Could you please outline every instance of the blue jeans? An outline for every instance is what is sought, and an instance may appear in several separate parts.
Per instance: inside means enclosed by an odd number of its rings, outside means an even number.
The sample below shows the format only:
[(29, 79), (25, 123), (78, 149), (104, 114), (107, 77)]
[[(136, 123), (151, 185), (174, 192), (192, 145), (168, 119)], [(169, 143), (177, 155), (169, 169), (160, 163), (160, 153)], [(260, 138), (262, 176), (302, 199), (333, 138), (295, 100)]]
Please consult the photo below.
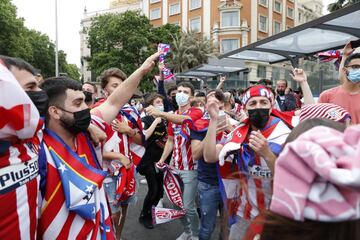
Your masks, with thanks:
[(187, 171), (176, 170), (177, 173), (181, 179), (184, 185), (183, 195), (183, 199), (184, 207), (187, 211), (186, 216), (180, 219), (184, 228), (184, 232), (188, 233), (192, 233), (193, 236), (197, 237), (199, 233), (199, 218), (196, 210), (195, 203), (196, 194), (198, 181), (197, 178), (197, 170)]
[(201, 222), (199, 236), (199, 240), (206, 240), (211, 239), (211, 235), (215, 228), (217, 215), (217, 211), (222, 204), (222, 201), (220, 193), (219, 186), (216, 186), (199, 181), (198, 184), (198, 191), (200, 199)]

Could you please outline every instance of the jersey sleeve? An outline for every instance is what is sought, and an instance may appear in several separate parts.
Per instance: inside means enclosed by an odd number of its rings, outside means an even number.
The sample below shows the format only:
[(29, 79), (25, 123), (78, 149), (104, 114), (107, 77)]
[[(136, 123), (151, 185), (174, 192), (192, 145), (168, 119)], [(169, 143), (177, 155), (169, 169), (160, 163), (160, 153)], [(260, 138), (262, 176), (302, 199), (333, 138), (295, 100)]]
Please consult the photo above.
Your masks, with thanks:
[(329, 103), (329, 93), (330, 92), (326, 91), (322, 93), (321, 93), (318, 100), (318, 103)]
[(174, 134), (172, 126), (172, 124), (169, 120), (168, 125), (168, 130), (167, 128), (168, 132), (168, 136), (172, 136), (173, 138)]
[(192, 122), (194, 122), (201, 118), (203, 116), (203, 112), (198, 108), (191, 108), (189, 111), (188, 117), (189, 116), (191, 118)]
[(39, 113), (35, 106), (15, 78), (7, 68), (0, 62), (0, 132), (0, 139), (4, 139), (14, 137), (21, 139), (27, 139), (35, 136), (36, 131), (38, 130), (40, 119)]

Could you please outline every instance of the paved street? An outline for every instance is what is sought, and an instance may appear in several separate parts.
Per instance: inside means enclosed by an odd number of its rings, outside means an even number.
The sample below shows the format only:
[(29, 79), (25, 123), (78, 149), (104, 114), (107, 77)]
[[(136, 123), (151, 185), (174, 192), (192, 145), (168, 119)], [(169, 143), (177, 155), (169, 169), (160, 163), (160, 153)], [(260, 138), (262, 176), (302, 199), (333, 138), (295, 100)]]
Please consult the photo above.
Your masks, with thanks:
[[(175, 220), (169, 223), (162, 224), (160, 225), (156, 225), (154, 229), (150, 230), (145, 228), (138, 222), (138, 218), (141, 210), (143, 201), (147, 192), (147, 185), (139, 184), (140, 188), (138, 194), (137, 192), (138, 199), (135, 205), (131, 205), (129, 208), (128, 217), (125, 224), (124, 231), (122, 239), (125, 240), (174, 240), (184, 231), (179, 220)], [(218, 240), (219, 230), (219, 225), (218, 223), (213, 235), (212, 240)], [(167, 199), (166, 195), (164, 194), (164, 207), (170, 207), (171, 203)]]

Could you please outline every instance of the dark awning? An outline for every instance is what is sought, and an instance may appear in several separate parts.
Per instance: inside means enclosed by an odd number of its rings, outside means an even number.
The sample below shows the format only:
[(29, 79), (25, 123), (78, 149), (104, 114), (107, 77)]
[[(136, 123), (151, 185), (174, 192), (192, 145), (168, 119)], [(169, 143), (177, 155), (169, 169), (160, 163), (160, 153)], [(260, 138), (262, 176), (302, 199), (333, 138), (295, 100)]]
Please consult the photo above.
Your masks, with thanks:
[(329, 50), (342, 48), (348, 42), (360, 38), (360, 3), (356, 3), (346, 8), (339, 10), (310, 22), (298, 26), (241, 48), (231, 51), (220, 56), (219, 58), (231, 58), (275, 63), (283, 61), (296, 59)]

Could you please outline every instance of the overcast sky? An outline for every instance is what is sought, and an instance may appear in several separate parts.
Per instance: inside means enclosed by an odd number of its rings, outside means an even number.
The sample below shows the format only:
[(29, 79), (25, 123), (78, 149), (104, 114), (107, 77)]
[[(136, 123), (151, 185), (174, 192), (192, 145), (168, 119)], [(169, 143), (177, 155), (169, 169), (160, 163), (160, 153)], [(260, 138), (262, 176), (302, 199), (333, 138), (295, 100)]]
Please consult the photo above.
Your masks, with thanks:
[[(80, 66), (80, 39), (79, 34), (80, 26), (80, 22), (83, 16), (84, 7), (86, 6), (88, 12), (107, 9), (109, 6), (109, 0), (58, 0), (58, 26), (59, 48), (65, 51), (67, 55), (67, 61), (70, 63), (74, 63)], [(34, 29), (46, 34), (55, 42), (55, 0), (11, 0), (18, 7), (17, 14), (25, 19), (25, 25), (29, 28)], [(325, 8), (329, 3), (334, 2), (334, 0), (323, 0)]]

